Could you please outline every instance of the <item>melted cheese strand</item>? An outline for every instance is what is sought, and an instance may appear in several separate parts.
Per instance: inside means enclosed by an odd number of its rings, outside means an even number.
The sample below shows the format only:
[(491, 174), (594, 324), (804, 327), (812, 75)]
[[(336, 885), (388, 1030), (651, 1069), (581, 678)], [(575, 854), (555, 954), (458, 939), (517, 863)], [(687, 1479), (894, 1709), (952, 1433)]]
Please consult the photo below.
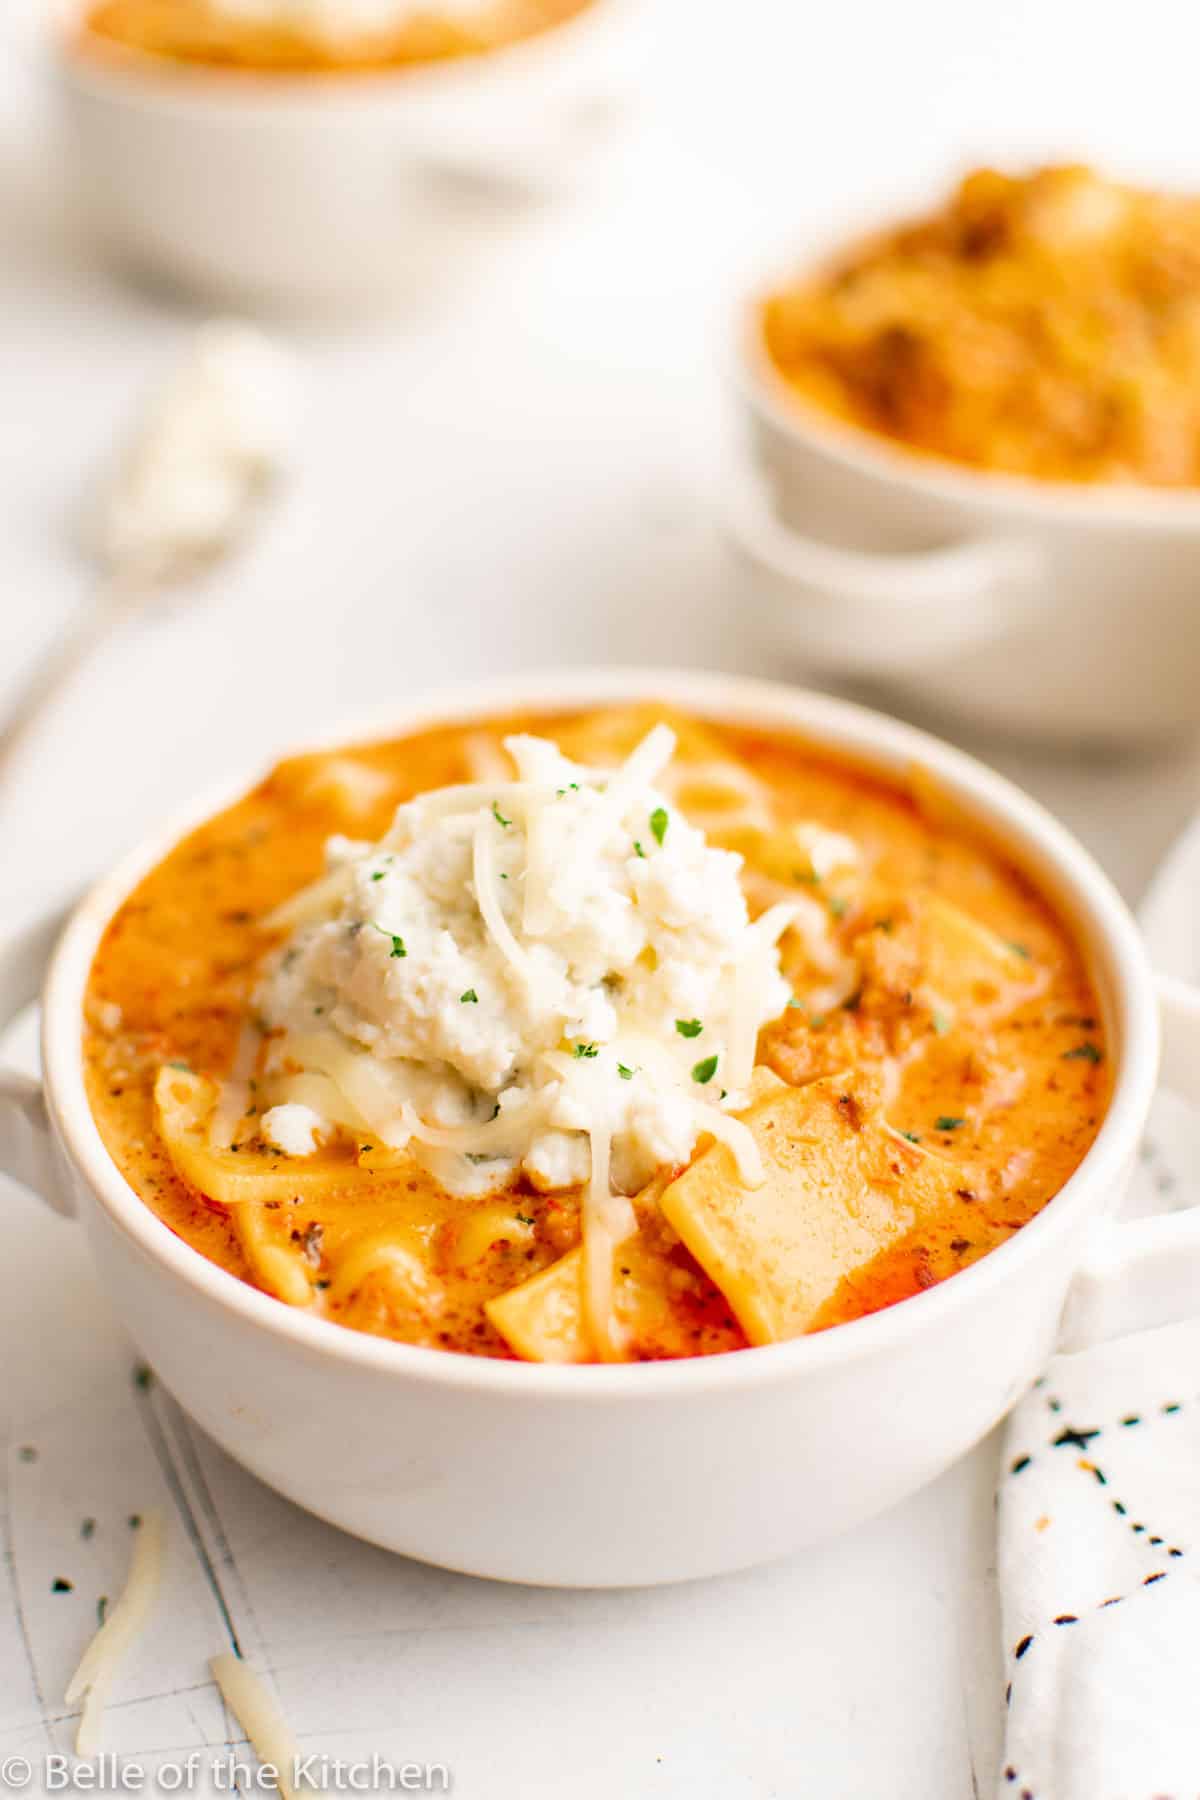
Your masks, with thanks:
[(603, 830), (618, 824), (635, 799), (640, 789), (651, 787), (667, 765), (674, 752), (676, 741), (674, 732), (661, 722), (653, 728), (611, 777), (603, 792), (603, 803), (593, 824)]
[(695, 1102), (695, 1114), (698, 1127), (726, 1145), (733, 1157), (741, 1180), (745, 1186), (752, 1188), (761, 1187), (765, 1179), (761, 1156), (751, 1131), (742, 1121), (702, 1102)]
[(347, 864), (329, 872), (285, 900), (263, 917), (261, 922), (264, 928), (271, 931), (289, 929), (331, 918), (349, 888), (352, 876), (352, 866)]
[(297, 1063), (302, 1070), (314, 1070), (326, 1076), (340, 1091), (352, 1125), (360, 1122), (384, 1142), (399, 1148), (407, 1141), (407, 1133), (401, 1131), (396, 1143), (406, 1091), (401, 1074), (389, 1070), (366, 1051), (353, 1049), (346, 1038), (329, 1029), (291, 1035), (285, 1041), (284, 1052), (289, 1061)]
[(545, 1106), (535, 1102), (503, 1113), (490, 1120), (453, 1127), (437, 1127), (426, 1124), (407, 1103), (401, 1109), (402, 1125), (409, 1137), (432, 1147), (459, 1151), (465, 1154), (518, 1152), (520, 1139), (530, 1136), (544, 1116)]
[(252, 1023), (244, 1021), (240, 1031), (233, 1064), (229, 1077), (220, 1084), (217, 1101), (212, 1113), (209, 1126), (209, 1144), (214, 1149), (229, 1149), (235, 1140), (237, 1128), (246, 1116), (250, 1105), (250, 1079), (256, 1066), (262, 1042), (262, 1035)]
[(69, 1707), (82, 1697), (83, 1705), (76, 1737), (76, 1755), (90, 1758), (98, 1747), (100, 1721), (111, 1684), (121, 1660), (142, 1627), (160, 1590), (165, 1557), (165, 1521), (161, 1510), (152, 1509), (143, 1514), (141, 1526), (136, 1533), (131, 1566), (124, 1590), (86, 1649), (65, 1693), (65, 1702)]
[(610, 1221), (610, 1170), (611, 1134), (606, 1123), (595, 1118), (588, 1130), (591, 1152), (591, 1170), (583, 1208), (583, 1308), (586, 1327), (600, 1360), (608, 1363), (624, 1360), (623, 1334), (615, 1316), (613, 1301), (613, 1264), (615, 1243)]
[(308, 1786), (298, 1787), (292, 1778), (300, 1754), (292, 1732), (280, 1708), (261, 1680), (240, 1657), (228, 1651), (209, 1660), (209, 1670), (227, 1706), (245, 1732), (260, 1764), (273, 1766), (277, 1773), (278, 1790), (286, 1800), (300, 1800), (303, 1794), (319, 1800), (318, 1790)]
[(752, 1188), (762, 1185), (764, 1175), (760, 1153), (749, 1129), (742, 1121), (710, 1103), (696, 1097), (670, 1056), (653, 1038), (637, 1033), (622, 1038), (619, 1048), (622, 1060), (645, 1069), (660, 1087), (673, 1089), (683, 1095), (692, 1111), (698, 1129), (725, 1143), (732, 1153), (742, 1182)]
[[(412, 834), (412, 821), (408, 814), (414, 812), (419, 823), (461, 815), (472, 816), (482, 809), (489, 815), (493, 805), (519, 810), (535, 799), (549, 800), (556, 797), (557, 790), (547, 784), (521, 780), (509, 780), (490, 783), (461, 784), (421, 794), (398, 809), (396, 820), (382, 842), (384, 848), (398, 848)], [(581, 772), (586, 779), (590, 772)]]
[(522, 926), (527, 937), (537, 937), (546, 931), (549, 917), (548, 892), (552, 872), (546, 846), (545, 818), (547, 807), (551, 802), (530, 798), (524, 806), (525, 852), (525, 871)]
[(518, 943), (505, 918), (501, 906), (496, 868), (494, 839), (495, 823), (489, 814), (483, 812), (476, 823), (473, 840), (473, 875), (477, 905), (485, 926), (497, 948), (521, 979), (528, 983), (533, 979), (534, 971), (528, 955)]
[(795, 921), (801, 910), (796, 902), (780, 901), (770, 908), (749, 928), (748, 939), (734, 970), (734, 992), (725, 1079), (730, 1089), (741, 1090), (746, 1087), (753, 1069), (760, 1022), (767, 1010), (767, 993), (774, 970), (771, 954), (784, 931)]

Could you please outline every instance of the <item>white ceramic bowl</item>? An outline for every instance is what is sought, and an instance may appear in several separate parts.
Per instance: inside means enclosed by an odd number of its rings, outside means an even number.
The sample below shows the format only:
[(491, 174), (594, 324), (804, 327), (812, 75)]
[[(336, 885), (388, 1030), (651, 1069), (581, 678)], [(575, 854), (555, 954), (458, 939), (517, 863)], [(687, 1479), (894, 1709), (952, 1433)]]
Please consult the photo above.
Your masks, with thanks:
[(761, 299), (786, 284), (781, 277), (737, 315), (734, 360), (745, 444), (723, 498), (728, 533), (750, 575), (747, 616), (772, 646), (803, 667), (882, 682), (906, 701), (951, 720), (1076, 744), (1118, 742), (1161, 736), (1200, 723), (1200, 495), (1131, 486), (1086, 486), (987, 473), (915, 452), (807, 406), (787, 388), (766, 351), (761, 328)]
[(636, 77), (635, 0), (595, 0), (574, 18), (534, 38), (484, 55), (372, 74), (288, 77), (190, 67), (139, 54), (80, 54), (71, 29), (83, 0), (59, 8), (48, 43), (77, 185), (95, 229), (118, 257), (147, 273), (215, 297), (278, 308), (361, 310), (389, 303), (485, 244), (518, 204), (568, 185), (608, 132)]
[[(1101, 993), (1117, 1078), (1110, 1113), (1077, 1174), (1033, 1221), (989, 1257), (942, 1285), (873, 1316), (794, 1342), (703, 1359), (631, 1366), (552, 1367), (493, 1361), (405, 1346), (354, 1332), (287, 1307), (212, 1265), (162, 1224), (118, 1175), (88, 1110), (81, 1073), (81, 1001), (93, 952), (115, 908), (182, 834), (234, 794), (211, 795), (141, 847), (81, 903), (59, 938), (43, 993), (44, 1088), (11, 1073), (0, 1086), (0, 1165), (84, 1222), (105, 1290), (146, 1358), (193, 1418), (239, 1462), (301, 1505), (357, 1535), (423, 1560), (478, 1574), (540, 1584), (619, 1585), (671, 1581), (764, 1561), (864, 1519), (936, 1476), (983, 1435), (1031, 1382), (1053, 1349), (1187, 1315), (1200, 1295), (1200, 1220), (1189, 1214), (1112, 1226), (1158, 1077), (1159, 999), (1134, 924), (1104, 877), (1072, 839), (1028, 798), (968, 758), (904, 725), (823, 696), (718, 676), (609, 671), (500, 681), (399, 704), (385, 723), (351, 724), (332, 741), (402, 732), (447, 719), (647, 697), (716, 718), (794, 729), (902, 779), (916, 763), (1046, 889), (1075, 923)], [(1167, 991), (1169, 1071), (1200, 1083), (1200, 1002), (1178, 986)], [(36, 991), (50, 931), (9, 943), (0, 961), (4, 1017)]]

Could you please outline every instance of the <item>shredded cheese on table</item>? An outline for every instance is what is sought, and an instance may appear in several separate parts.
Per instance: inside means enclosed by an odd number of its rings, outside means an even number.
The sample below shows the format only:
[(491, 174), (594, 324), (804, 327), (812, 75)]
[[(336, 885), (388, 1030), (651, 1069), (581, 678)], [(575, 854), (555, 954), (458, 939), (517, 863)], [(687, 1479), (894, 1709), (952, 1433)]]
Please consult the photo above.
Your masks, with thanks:
[(98, 1749), (101, 1719), (109, 1691), (122, 1658), (138, 1636), (157, 1598), (163, 1575), (166, 1537), (165, 1522), (162, 1512), (154, 1508), (144, 1514), (134, 1537), (134, 1551), (126, 1586), (88, 1646), (65, 1692), (67, 1706), (83, 1701), (76, 1739), (76, 1754), (83, 1758), (91, 1757)]
[(305, 1783), (298, 1786), (293, 1776), (301, 1756), (297, 1743), (284, 1715), (264, 1683), (240, 1657), (229, 1652), (210, 1658), (209, 1669), (227, 1706), (244, 1730), (260, 1764), (274, 1768), (277, 1790), (287, 1800), (320, 1800), (319, 1791)]

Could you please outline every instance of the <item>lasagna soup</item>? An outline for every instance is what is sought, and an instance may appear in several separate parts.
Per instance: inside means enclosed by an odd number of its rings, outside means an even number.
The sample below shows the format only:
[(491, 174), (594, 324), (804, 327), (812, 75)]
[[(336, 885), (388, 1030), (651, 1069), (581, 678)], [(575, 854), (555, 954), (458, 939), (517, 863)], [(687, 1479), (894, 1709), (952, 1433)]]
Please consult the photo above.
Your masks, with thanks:
[(981, 168), (968, 176), (942, 209), (849, 250), (818, 275), (798, 281), (768, 299), (762, 321), (767, 352), (792, 396), (913, 449), (984, 469), (1055, 481), (1140, 483), (1173, 489), (1200, 482), (1200, 197), (1135, 189), (1081, 167), (1063, 165), (1018, 176)]
[(591, 0), (94, 0), (85, 15), (83, 47), (132, 50), (185, 64), (283, 74), (322, 74), (377, 71), (438, 62), (493, 51), (547, 31), (583, 11)]
[(952, 1276), (1018, 1231), (1058, 1190), (1090, 1146), (1105, 1109), (1110, 1081), (1098, 1004), (1072, 934), (1020, 872), (949, 817), (917, 776), (906, 789), (785, 735), (634, 708), (457, 726), (283, 762), (248, 796), (186, 837), (135, 889), (111, 922), (90, 971), (84, 1039), (90, 1103), (114, 1162), (151, 1209), (201, 1255), (287, 1304), (360, 1331), (445, 1350), (555, 1362), (660, 1359), (729, 1351), (821, 1330), (889, 1305)]

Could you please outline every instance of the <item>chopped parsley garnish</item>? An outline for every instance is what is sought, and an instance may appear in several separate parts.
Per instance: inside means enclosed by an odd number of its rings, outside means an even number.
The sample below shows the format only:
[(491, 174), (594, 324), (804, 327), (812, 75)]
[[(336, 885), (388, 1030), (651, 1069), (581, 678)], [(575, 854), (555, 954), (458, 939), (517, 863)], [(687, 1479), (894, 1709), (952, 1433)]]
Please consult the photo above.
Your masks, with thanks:
[(1089, 1041), (1085, 1041), (1063, 1053), (1063, 1060), (1085, 1060), (1097, 1066), (1103, 1059), (1103, 1051), (1095, 1044)]
[(469, 988), (460, 995), (460, 1004), (478, 1004), (478, 996), (475, 988)]
[(786, 1003), (787, 1009), (802, 1009), (803, 1003), (797, 996), (792, 995)]
[(535, 1225), (536, 1222), (534, 1217), (517, 1212), (514, 1216), (517, 1222), (523, 1225), (531, 1227)]
[(952, 1132), (964, 1125), (966, 1121), (963, 1116), (939, 1115), (935, 1121), (935, 1129), (940, 1132)]
[(657, 808), (650, 816), (650, 824), (651, 830), (659, 846), (663, 845), (669, 822), (669, 816), (665, 808)]
[(579, 791), (580, 784), (577, 782), (571, 782), (566, 787), (562, 787), (557, 790), (557, 796), (562, 797), (567, 791)]
[(98, 1624), (102, 1626), (105, 1622), (108, 1608), (108, 1595), (102, 1595), (97, 1599), (96, 1614)]
[(371, 873), (370, 880), (373, 882), (377, 882), (383, 879), (385, 871), (381, 870), (377, 870)]
[(573, 1055), (578, 1059), (589, 1059), (597, 1057), (599, 1053), (599, 1046), (594, 1043), (577, 1043), (574, 1047)]
[(908, 1131), (903, 1131), (899, 1134), (912, 1144), (919, 1145), (921, 1141), (919, 1135)]
[(818, 1031), (823, 1029), (826, 1023), (826, 1016), (823, 1014), (814, 1014), (809, 1014), (809, 1025), (811, 1030)]
[(192, 1073), (191, 1065), (187, 1061), (179, 1060), (172, 1060), (166, 1066), (182, 1072)]
[(932, 1018), (932, 1023), (935, 1034), (942, 1036), (947, 1034), (951, 1028), (951, 1021), (946, 1013), (939, 1011), (934, 1011)]
[(405, 958), (407, 954), (406, 946), (402, 937), (388, 931), (376, 922), (372, 922), (376, 930), (389, 939), (391, 943), (390, 958)]
[(617, 1067), (618, 1076), (622, 1079), (628, 1081), (632, 1079), (636, 1071), (632, 1068), (618, 1062)]
[(697, 1019), (686, 1020), (682, 1019), (675, 1019), (675, 1028), (678, 1034), (687, 1039), (693, 1039), (701, 1034), (703, 1027), (702, 1022)]
[(139, 1364), (136, 1368), (134, 1374), (134, 1384), (140, 1391), (147, 1391), (152, 1386), (154, 1378), (152, 1369), (147, 1364)]
[(639, 840), (634, 840), (634, 849), (635, 853), (638, 858), (645, 859), (645, 852)]
[(702, 1085), (707, 1084), (713, 1077), (716, 1071), (719, 1057), (715, 1054), (708, 1058), (696, 1063), (691, 1070), (692, 1079)]
[(52, 1584), (52, 1591), (56, 1593), (64, 1593), (73, 1591), (73, 1584), (70, 1580), (60, 1577), (56, 1577)]
[(85, 1517), (81, 1524), (80, 1531), (80, 1536), (84, 1541), (88, 1541), (94, 1536), (96, 1528), (96, 1521), (94, 1517)]
[(493, 802), (492, 809), (492, 814), (497, 823), (502, 827), (506, 828), (510, 826), (513, 821), (501, 814), (497, 804)]
[(1031, 956), (1028, 946), (1018, 941), (1012, 940), (1008, 940), (1008, 948), (1023, 959), (1029, 960)]

